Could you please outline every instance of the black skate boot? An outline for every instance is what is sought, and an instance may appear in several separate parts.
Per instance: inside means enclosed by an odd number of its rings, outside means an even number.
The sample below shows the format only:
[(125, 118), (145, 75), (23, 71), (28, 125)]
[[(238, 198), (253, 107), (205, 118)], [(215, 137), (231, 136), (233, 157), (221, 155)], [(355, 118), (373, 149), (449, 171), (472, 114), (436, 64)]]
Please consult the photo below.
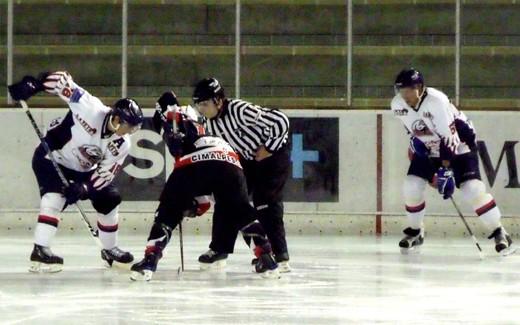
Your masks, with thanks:
[[(276, 261), (278, 265), (278, 269), (280, 273), (290, 273), (292, 269), (291, 268), (289, 264), (289, 257), (288, 253), (283, 253), (281, 254), (275, 255), (275, 261)], [(253, 258), (251, 262), (253, 266), (253, 271), (256, 272), (255, 267), (258, 262), (258, 258)]]
[(140, 262), (136, 263), (131, 266), (131, 274), (130, 279), (134, 281), (142, 280), (147, 281), (151, 280), (154, 272), (156, 271), (158, 263), (163, 254), (160, 253), (152, 252), (150, 253), (146, 253), (144, 257)]
[(495, 243), (495, 248), (498, 253), (504, 256), (510, 255), (516, 251), (516, 248), (512, 247), (511, 246), (513, 242), (510, 236), (503, 227), (497, 227), (489, 237), (488, 235), (488, 239), (494, 239)]
[(424, 241), (424, 234), (423, 229), (413, 229), (409, 227), (405, 229), (404, 228), (403, 232), (406, 236), (399, 242), (399, 246), (403, 255), (407, 255), (411, 252), (420, 252), (420, 248)]
[[(124, 251), (117, 247), (110, 249), (101, 249), (101, 257), (105, 262), (106, 267), (111, 267), (114, 265), (121, 266), (125, 266), (125, 265), (129, 267), (130, 264), (134, 259), (133, 255), (129, 252)], [(112, 264), (115, 262), (117, 264)]]
[(255, 266), (256, 273), (260, 274), (263, 278), (276, 279), (280, 278), (280, 273), (278, 269), (278, 265), (275, 260), (275, 259), (271, 253), (265, 253), (260, 255)]
[(53, 254), (49, 247), (39, 246), (41, 245), (34, 244), (34, 248), (30, 257), (31, 264), (28, 271), (36, 273), (42, 272), (51, 273), (60, 272), (63, 267), (63, 258)]
[(211, 249), (210, 248), (207, 252), (199, 256), (199, 260), (200, 270), (219, 269), (224, 267), (226, 266), (226, 262), (228, 255), (227, 253), (220, 253), (216, 252)]

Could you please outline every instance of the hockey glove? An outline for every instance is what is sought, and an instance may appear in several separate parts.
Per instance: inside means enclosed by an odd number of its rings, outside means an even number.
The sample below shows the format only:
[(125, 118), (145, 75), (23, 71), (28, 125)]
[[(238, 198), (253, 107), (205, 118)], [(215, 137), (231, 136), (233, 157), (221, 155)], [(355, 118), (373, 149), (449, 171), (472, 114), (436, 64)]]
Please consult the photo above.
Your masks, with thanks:
[(37, 78), (30, 76), (26, 76), (19, 82), (8, 86), (8, 91), (11, 96), (15, 101), (26, 100), (45, 89), (43, 82), (47, 75), (47, 73), (44, 73)]
[(198, 197), (193, 199), (192, 204), (192, 206), (188, 209), (184, 211), (183, 215), (186, 217), (195, 218), (193, 217), (201, 216), (206, 212), (208, 211), (211, 206), (211, 204), (205, 195), (202, 197)]
[(410, 148), (414, 155), (420, 158), (427, 158), (429, 155), (430, 151), (426, 146), (421, 140), (414, 136), (413, 135), (410, 139)]
[(89, 191), (87, 185), (83, 183), (70, 183), (68, 187), (64, 187), (63, 192), (66, 199), (66, 205), (70, 205), (75, 203), (79, 200), (83, 200), (88, 198), (88, 193)]
[(164, 121), (166, 112), (169, 106), (180, 105), (173, 91), (169, 91), (162, 94), (160, 98), (156, 101), (156, 111), (152, 119), (154, 128), (156, 132), (160, 133), (160, 131), (163, 126)]
[(180, 133), (174, 134), (171, 132), (166, 132), (163, 134), (163, 138), (168, 147), (170, 154), (174, 157), (181, 157), (183, 154), (183, 144), (184, 134)]
[(438, 192), (442, 195), (445, 200), (449, 198), (453, 195), (455, 188), (455, 181), (453, 172), (451, 169), (444, 167), (440, 167), (437, 173), (437, 186)]

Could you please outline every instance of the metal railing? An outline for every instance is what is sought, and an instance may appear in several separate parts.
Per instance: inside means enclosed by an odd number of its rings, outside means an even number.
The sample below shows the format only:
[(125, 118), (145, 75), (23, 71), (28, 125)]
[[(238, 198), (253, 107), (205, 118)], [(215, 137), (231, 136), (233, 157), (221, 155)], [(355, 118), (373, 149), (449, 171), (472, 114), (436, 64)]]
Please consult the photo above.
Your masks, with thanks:
[[(436, 47), (441, 55), (453, 58), (454, 69), (451, 80), (445, 80), (457, 105), (462, 93), (465, 97), (474, 98), (481, 90), (480, 86), (461, 85), (461, 56), (466, 54), (464, 47), (488, 44), (497, 47), (508, 47), (504, 51), (520, 46), (520, 35), (461, 34), (461, 10), (462, 0), (454, 0), (454, 33), (441, 34), (355, 34), (353, 28), (354, 6), (360, 3), (353, 0), (336, 1), (335, 3), (345, 5), (345, 32), (340, 34), (301, 34), (296, 33), (282, 34), (248, 34), (241, 30), (241, 10), (243, 5), (240, 0), (226, 1), (227, 5), (234, 4), (235, 13), (234, 32), (206, 34), (189, 33), (161, 34), (130, 34), (128, 28), (129, 0), (120, 0), (113, 2), (115, 8), (121, 11), (121, 33), (96, 35), (82, 34), (34, 34), (14, 35), (15, 8), (16, 0), (6, 0), (6, 35), (0, 37), (0, 41), (6, 44), (6, 80), (8, 84), (13, 82), (13, 57), (16, 47), (20, 46), (20, 51), (27, 50), (27, 54), (40, 44), (50, 46), (57, 44), (64, 46), (75, 45), (106, 46), (108, 55), (121, 55), (121, 79), (120, 92), (116, 93), (111, 85), (104, 93), (126, 96), (128, 92), (128, 57), (135, 54), (137, 46), (157, 45), (220, 46), (230, 48), (221, 50), (234, 57), (234, 95), (256, 96), (265, 95), (276, 96), (282, 93), (293, 94), (297, 96), (312, 97), (314, 93), (323, 91), (337, 97), (346, 98), (346, 107), (352, 107), (352, 97), (361, 96), (382, 98), (392, 93), (387, 86), (368, 86), (360, 87), (353, 84), (353, 59), (355, 55), (364, 55), (356, 52), (356, 48), (362, 51), (369, 51), (370, 47), (399, 46), (409, 52), (414, 52), (413, 48), (405, 48), (413, 46)], [(323, 55), (340, 55), (345, 57), (345, 68), (341, 73), (345, 74), (345, 85), (294, 86), (242, 85), (241, 57), (247, 49), (256, 46), (287, 47), (281, 50), (279, 55), (286, 55), (286, 52), (297, 51), (297, 46), (304, 47), (321, 46), (329, 52)], [(518, 93), (519, 88), (492, 86), (486, 88), (498, 90), (505, 96), (513, 96)], [(140, 94), (148, 94), (147, 87), (131, 87)], [(317, 55), (312, 51), (307, 50), (307, 55)], [(7, 97), (7, 103), (11, 105), (11, 100)], [(472, 52), (478, 52), (478, 48), (474, 48)]]

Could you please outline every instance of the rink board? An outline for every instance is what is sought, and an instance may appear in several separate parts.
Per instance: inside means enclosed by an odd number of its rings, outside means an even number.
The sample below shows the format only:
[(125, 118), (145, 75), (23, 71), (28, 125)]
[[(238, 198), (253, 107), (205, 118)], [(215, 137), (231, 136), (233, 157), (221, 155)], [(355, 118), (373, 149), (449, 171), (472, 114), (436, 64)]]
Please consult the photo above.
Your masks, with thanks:
[[(305, 234), (311, 233), (358, 234), (397, 234), (401, 229), (403, 210), (401, 183), (408, 167), (407, 151), (408, 139), (402, 126), (388, 111), (328, 111), (292, 110), (287, 112), (291, 119), (292, 167), (286, 195), (287, 224), (289, 232)], [(30, 228), (33, 224), (40, 199), (31, 167), (31, 157), (38, 140), (23, 111), (10, 109), (0, 110), (0, 124), (4, 137), (0, 140), (2, 155), (0, 162), (0, 187), (2, 191), (0, 198), (0, 229)], [(520, 208), (517, 154), (519, 115), (513, 112), (469, 112), (479, 135), (479, 150), (482, 177), (486, 185), (490, 187), (513, 233), (518, 234), (517, 212)], [(131, 231), (139, 231), (148, 225), (157, 204), (156, 198), (172, 168), (172, 162), (159, 135), (146, 126), (133, 137), (131, 154), (118, 180), (125, 200), (121, 207), (124, 227)], [(432, 188), (427, 194), (428, 224), (432, 224), (436, 233), (447, 235), (465, 233), (448, 201), (443, 201)], [(35, 119), (41, 127), (48, 124), (52, 119), (66, 114), (64, 109), (41, 110), (33, 109)], [(201, 232), (209, 228), (210, 220), (207, 216), (188, 223), (193, 230)], [(64, 221), (74, 230), (81, 224), (75, 216)], [(464, 213), (470, 216), (475, 215), (462, 203)], [(151, 116), (153, 110), (147, 110), (145, 116)]]

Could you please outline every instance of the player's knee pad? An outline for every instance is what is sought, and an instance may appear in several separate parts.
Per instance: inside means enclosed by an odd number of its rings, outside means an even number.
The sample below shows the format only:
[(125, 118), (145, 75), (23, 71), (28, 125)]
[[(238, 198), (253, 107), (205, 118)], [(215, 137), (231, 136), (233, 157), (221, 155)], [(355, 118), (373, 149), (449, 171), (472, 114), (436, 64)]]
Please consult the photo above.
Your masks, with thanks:
[(427, 181), (419, 177), (412, 175), (408, 175), (405, 179), (403, 186), (403, 194), (406, 206), (416, 206), (424, 202), (424, 194), (427, 182)]
[(472, 179), (474, 180), (469, 180), (461, 184), (460, 189), (464, 200), (474, 208), (472, 209), (477, 209), (490, 201), (494, 198), (488, 193), (487, 193), (485, 184), (480, 180)]
[(53, 217), (57, 217), (59, 213), (63, 208), (65, 204), (65, 199), (62, 194), (58, 193), (47, 193), (42, 196), (40, 204), (40, 215), (50, 216)]
[(479, 180), (470, 180), (463, 183), (460, 188), (465, 201), (470, 204), (486, 227), (490, 230), (493, 230), (500, 226), (501, 213), (492, 195), (486, 192), (486, 188), (483, 182)]
[(108, 214), (118, 206), (119, 206), (122, 201), (121, 195), (116, 191), (107, 191), (106, 195), (98, 199), (92, 201), (93, 206), (97, 212), (104, 215)]
[(109, 212), (105, 214), (98, 213), (98, 222), (103, 225), (117, 225), (118, 223), (118, 212), (119, 208), (117, 205), (114, 209)]

